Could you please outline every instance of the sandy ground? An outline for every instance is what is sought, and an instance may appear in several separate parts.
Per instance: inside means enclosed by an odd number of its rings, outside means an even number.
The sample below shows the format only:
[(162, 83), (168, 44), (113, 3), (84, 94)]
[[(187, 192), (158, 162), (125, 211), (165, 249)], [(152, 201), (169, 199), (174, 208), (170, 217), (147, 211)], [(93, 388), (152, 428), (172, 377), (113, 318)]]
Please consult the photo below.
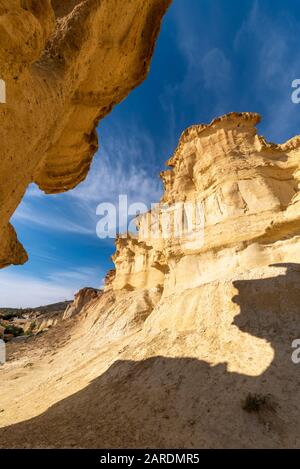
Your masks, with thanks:
[[(186, 298), (174, 298), (158, 303), (157, 293), (137, 292), (127, 293), (116, 298), (113, 293), (107, 293), (93, 303), (78, 316), (21, 345), (9, 345), (8, 350), (9, 361), (1, 368), (0, 447), (51, 448), (65, 447), (120, 448), (141, 447), (162, 448), (173, 447), (196, 448), (219, 447), (299, 447), (299, 397), (300, 381), (296, 366), (291, 362), (288, 338), (296, 324), (290, 319), (284, 332), (271, 329), (267, 319), (253, 327), (246, 307), (249, 292), (246, 288), (243, 309), (235, 319), (235, 323), (221, 324), (213, 323), (205, 330), (195, 323), (195, 328), (167, 329), (157, 332), (152, 322), (158, 307), (166, 309), (173, 304), (180, 308), (180, 301), (186, 304)], [(264, 302), (266, 287), (263, 283), (260, 302)], [(256, 284), (256, 298), (260, 297)]]

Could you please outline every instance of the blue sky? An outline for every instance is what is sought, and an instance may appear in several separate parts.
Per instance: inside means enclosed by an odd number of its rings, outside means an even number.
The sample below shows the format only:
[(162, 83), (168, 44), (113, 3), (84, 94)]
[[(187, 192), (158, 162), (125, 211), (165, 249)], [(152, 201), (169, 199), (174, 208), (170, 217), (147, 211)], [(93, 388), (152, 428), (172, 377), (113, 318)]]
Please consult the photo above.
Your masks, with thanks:
[(110, 257), (114, 250), (113, 240), (100, 240), (96, 235), (96, 225), (100, 218), (96, 214), (96, 206), (102, 202), (117, 203), (119, 194), (127, 194), (131, 202), (156, 202), (162, 193), (158, 175), (175, 148), (181, 133), (189, 125), (208, 122), (219, 115), (233, 111), (252, 111), (261, 113), (263, 119), (258, 131), (269, 140), (279, 143), (300, 133), (300, 106), (291, 102), (291, 82), (300, 76), (300, 54), (299, 50), (300, 24), (300, 11), (295, 0), (175, 0), (165, 18), (154, 56), (148, 79), (100, 123), (98, 130), (100, 147), (86, 181), (73, 191), (61, 195), (45, 196), (33, 185), (29, 187), (26, 196), (11, 220), (31, 259), (23, 266), (13, 266), (0, 271), (0, 306), (35, 306), (71, 298), (74, 292), (84, 286), (100, 287), (107, 270), (112, 267)]

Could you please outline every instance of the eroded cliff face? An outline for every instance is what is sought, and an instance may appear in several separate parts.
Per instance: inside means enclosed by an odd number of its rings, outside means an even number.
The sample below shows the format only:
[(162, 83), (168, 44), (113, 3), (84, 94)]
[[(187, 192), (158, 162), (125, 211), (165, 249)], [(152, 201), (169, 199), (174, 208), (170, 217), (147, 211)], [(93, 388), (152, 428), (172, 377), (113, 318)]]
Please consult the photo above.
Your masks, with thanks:
[(256, 125), (260, 119), (259, 115), (247, 113), (239, 114), (232, 113), (215, 120), (209, 125), (193, 126), (185, 131), (174, 154), (166, 164), (171, 168), (161, 174), (164, 184), (164, 194), (158, 206), (138, 219), (139, 234), (126, 239), (121, 237), (116, 242), (117, 249), (113, 259), (116, 266), (116, 274), (112, 284), (115, 289), (133, 289), (160, 286), (166, 295), (200, 285), (250, 269), (276, 263), (294, 261), (297, 249), (293, 235), (299, 232), (300, 225), (299, 182), (300, 138), (296, 137), (281, 145), (270, 144), (257, 134)]
[[(167, 448), (300, 447), (300, 397), (297, 362), (293, 357), (292, 341), (300, 337), (299, 313), (300, 295), (300, 247), (299, 174), (300, 140), (296, 137), (281, 145), (270, 144), (257, 134), (258, 114), (228, 114), (205, 126), (195, 126), (185, 131), (173, 156), (168, 162), (170, 169), (163, 173), (165, 192), (158, 206), (138, 219), (139, 235), (117, 239), (114, 259), (116, 270), (107, 274), (105, 293), (85, 305), (82, 311), (71, 320), (65, 321), (45, 335), (9, 352), (13, 360), (4, 366), (0, 388), (3, 411), (0, 415), (0, 445), (4, 447), (68, 447), (123, 448), (138, 447)], [(27, 370), (27, 361), (33, 365)]]
[(87, 287), (80, 290), (75, 294), (73, 302), (67, 307), (62, 316), (63, 320), (67, 319), (75, 315), (80, 313), (83, 308), (94, 300), (100, 297), (103, 291), (93, 288)]
[(6, 82), (6, 104), (0, 104), (0, 267), (10, 264), (25, 263), (27, 255), (9, 221), (30, 183), (35, 182), (47, 194), (63, 192), (73, 188), (85, 178), (98, 144), (95, 128), (98, 122), (135, 87), (145, 80), (162, 18), (171, 0), (64, 0), (0, 0), (0, 78)]

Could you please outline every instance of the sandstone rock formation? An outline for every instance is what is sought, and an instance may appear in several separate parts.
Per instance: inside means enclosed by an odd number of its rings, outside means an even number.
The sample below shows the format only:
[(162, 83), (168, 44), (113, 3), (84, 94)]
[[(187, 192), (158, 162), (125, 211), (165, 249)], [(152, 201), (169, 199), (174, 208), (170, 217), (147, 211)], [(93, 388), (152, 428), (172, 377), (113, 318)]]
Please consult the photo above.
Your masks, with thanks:
[(94, 300), (99, 298), (103, 291), (93, 288), (87, 287), (80, 290), (75, 294), (74, 301), (69, 305), (67, 307), (63, 314), (62, 319), (66, 319), (80, 313), (85, 306), (89, 304)]
[(5, 447), (72, 447), (119, 448), (142, 447), (165, 448), (300, 447), (300, 397), (297, 360), (292, 361), (292, 342), (300, 337), (299, 307), (300, 301), (299, 172), (300, 138), (296, 137), (281, 145), (267, 143), (255, 130), (260, 117), (255, 114), (227, 114), (206, 126), (194, 126), (184, 132), (177, 149), (168, 164), (171, 168), (162, 174), (166, 190), (155, 212), (139, 216), (139, 235), (118, 238), (114, 260), (117, 269), (107, 276), (105, 291), (70, 321), (66, 321), (33, 342), (7, 350), (12, 360), (2, 368), (0, 428), (0, 446)]
[(23, 263), (27, 260), (27, 255), (9, 221), (30, 183), (35, 182), (46, 194), (63, 192), (73, 188), (85, 178), (98, 144), (95, 129), (99, 121), (135, 87), (143, 81), (147, 74), (161, 20), (171, 0), (55, 0), (0, 0), (0, 79), (6, 82), (6, 104), (0, 104), (0, 266)]
[[(154, 212), (143, 215), (138, 219), (139, 235), (118, 239), (116, 244), (117, 250), (113, 258), (116, 265), (116, 273), (113, 283), (115, 289), (154, 287), (158, 285), (164, 290), (164, 295), (174, 293), (174, 289), (183, 291), (231, 274), (268, 263), (293, 261), (298, 248), (294, 242), (285, 243), (285, 257), (282, 253), (282, 247), (274, 243), (299, 231), (300, 195), (298, 190), (299, 175), (300, 138), (296, 137), (281, 145), (270, 144), (257, 134), (255, 126), (260, 120), (259, 115), (247, 113), (238, 114), (232, 113), (215, 120), (209, 125), (193, 126), (185, 131), (174, 154), (167, 164), (171, 168), (161, 174), (165, 188), (161, 202)], [(176, 230), (176, 218), (180, 220), (186, 219), (185, 226)]]

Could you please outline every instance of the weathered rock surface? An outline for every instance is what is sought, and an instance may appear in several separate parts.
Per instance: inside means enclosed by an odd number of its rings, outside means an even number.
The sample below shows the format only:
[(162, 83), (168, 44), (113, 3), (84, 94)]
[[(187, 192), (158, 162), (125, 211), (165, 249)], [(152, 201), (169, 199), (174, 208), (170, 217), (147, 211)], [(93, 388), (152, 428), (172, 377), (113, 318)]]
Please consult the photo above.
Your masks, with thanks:
[(75, 295), (73, 302), (69, 305), (67, 307), (63, 314), (62, 319), (66, 319), (80, 313), (85, 306), (89, 304), (94, 300), (99, 298), (103, 291), (93, 288), (87, 287), (78, 291)]
[(12, 264), (25, 263), (27, 255), (9, 221), (30, 183), (35, 182), (46, 193), (63, 192), (73, 188), (85, 178), (98, 144), (95, 129), (98, 122), (135, 87), (143, 81), (147, 74), (161, 20), (171, 0), (64, 0), (0, 0), (0, 78), (6, 82), (6, 104), (0, 104), (0, 267)]
[[(255, 126), (260, 120), (259, 115), (248, 113), (238, 114), (232, 113), (215, 120), (209, 125), (193, 126), (185, 131), (173, 156), (167, 163), (170, 169), (162, 173), (165, 189), (161, 202), (155, 210), (139, 217), (139, 234), (126, 239), (120, 238), (116, 242), (117, 249), (114, 258), (116, 273), (113, 283), (115, 289), (153, 287), (160, 285), (164, 290), (164, 295), (194, 287), (263, 265), (294, 260), (298, 248), (292, 235), (299, 233), (300, 225), (299, 182), (300, 138), (296, 137), (281, 145), (270, 144), (257, 134)], [(280, 241), (288, 236), (292, 239), (285, 242), (284, 257)], [(183, 227), (176, 227), (178, 221), (183, 220)]]
[[(164, 173), (165, 193), (152, 218), (149, 212), (138, 219), (140, 229), (137, 237), (119, 238), (114, 258), (116, 270), (108, 274), (105, 292), (69, 321), (65, 321), (31, 344), (20, 345), (9, 353), (14, 359), (2, 368), (0, 426), (0, 445), (4, 447), (77, 447), (120, 448), (141, 447), (165, 448), (300, 447), (300, 393), (297, 364), (292, 361), (292, 341), (300, 337), (299, 307), (300, 301), (300, 285), (299, 136), (281, 145), (268, 144), (255, 130), (259, 115), (246, 113), (226, 115), (207, 126), (194, 126), (184, 132), (177, 150), (168, 163), (172, 168)], [(165, 212), (174, 214), (174, 203), (179, 207), (179, 219), (185, 220), (181, 236), (175, 236), (171, 221), (164, 218)], [(199, 210), (200, 218), (185, 211), (191, 201)], [(153, 228), (154, 236), (149, 234), (149, 226)]]

